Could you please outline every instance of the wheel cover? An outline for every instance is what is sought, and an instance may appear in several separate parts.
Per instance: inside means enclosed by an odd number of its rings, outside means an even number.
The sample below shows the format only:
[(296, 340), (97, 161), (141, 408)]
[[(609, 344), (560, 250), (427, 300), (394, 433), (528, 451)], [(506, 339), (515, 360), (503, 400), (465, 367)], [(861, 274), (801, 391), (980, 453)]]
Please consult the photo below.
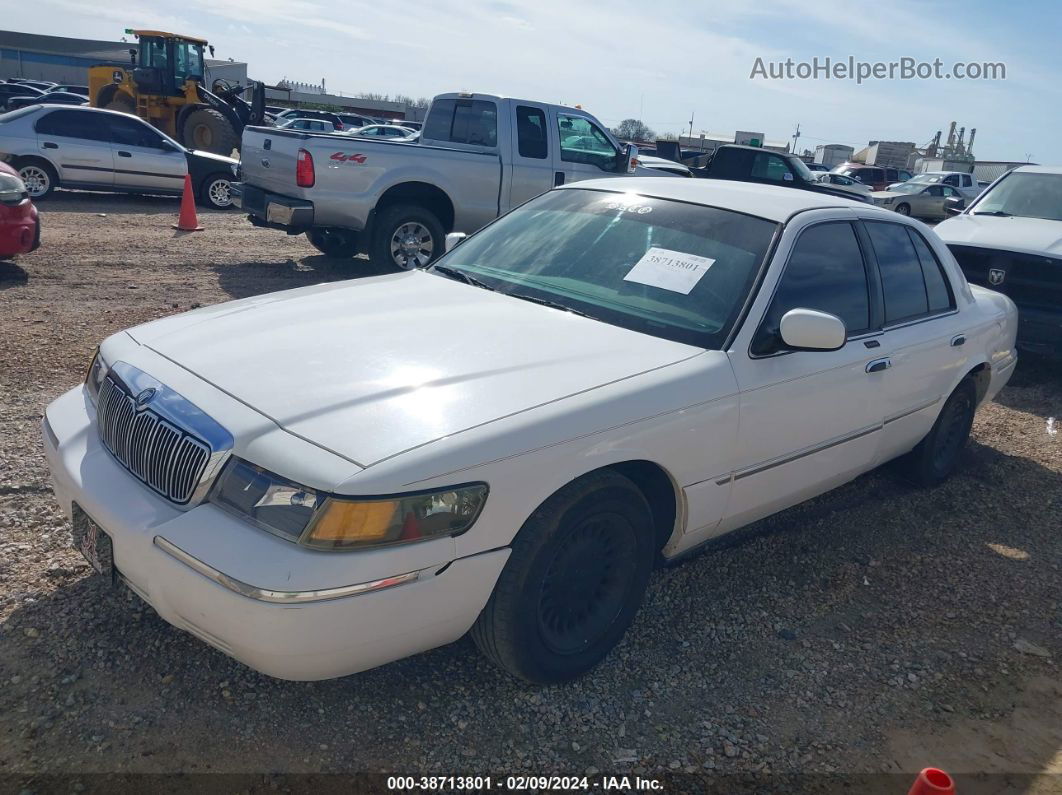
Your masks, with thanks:
[(26, 186), (28, 192), (31, 198), (37, 198), (47, 192), (50, 182), (50, 178), (47, 172), (43, 168), (31, 165), (23, 167), (19, 172), (20, 178)]
[(897, 212), (902, 215), (906, 216), (910, 214), (910, 210), (909, 206), (905, 204), (902, 204), (897, 207)]
[(951, 401), (945, 406), (942, 415), (933, 457), (933, 465), (939, 471), (944, 471), (950, 467), (960, 452), (968, 432), (967, 426), (970, 403), (968, 396), (958, 394), (955, 399)]
[(231, 204), (230, 181), (223, 179), (217, 179), (211, 183), (208, 189), (208, 195), (212, 203), (219, 207), (227, 207)]
[(399, 266), (406, 269), (425, 266), (430, 263), (434, 249), (434, 241), (430, 231), (425, 225), (415, 221), (409, 221), (399, 225), (394, 232), (390, 241), (390, 251), (394, 262)]
[(607, 634), (627, 602), (630, 584), (636, 580), (638, 546), (635, 530), (623, 516), (610, 513), (597, 513), (582, 519), (560, 542), (542, 580), (538, 606), (538, 626), (541, 639), (550, 650), (560, 655), (572, 655), (590, 648)]

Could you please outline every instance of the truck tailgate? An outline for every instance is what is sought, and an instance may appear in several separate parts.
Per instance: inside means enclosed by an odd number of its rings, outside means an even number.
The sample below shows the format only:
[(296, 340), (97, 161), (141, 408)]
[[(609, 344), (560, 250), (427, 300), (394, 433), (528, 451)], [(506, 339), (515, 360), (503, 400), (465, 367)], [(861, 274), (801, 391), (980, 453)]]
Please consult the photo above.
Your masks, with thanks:
[(241, 153), (241, 173), (243, 181), (265, 190), (305, 199), (305, 189), (297, 188), (295, 179), (297, 155), (304, 137), (270, 128), (246, 127), (242, 136)]

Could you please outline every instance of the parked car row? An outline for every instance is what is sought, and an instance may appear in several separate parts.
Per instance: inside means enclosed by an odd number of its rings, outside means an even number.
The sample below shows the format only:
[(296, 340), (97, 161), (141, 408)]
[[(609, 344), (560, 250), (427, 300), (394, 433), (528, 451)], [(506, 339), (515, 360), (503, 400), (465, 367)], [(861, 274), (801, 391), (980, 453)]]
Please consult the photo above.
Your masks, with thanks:
[(79, 105), (88, 103), (88, 86), (83, 86), (13, 78), (0, 82), (0, 112), (16, 109), (38, 103)]

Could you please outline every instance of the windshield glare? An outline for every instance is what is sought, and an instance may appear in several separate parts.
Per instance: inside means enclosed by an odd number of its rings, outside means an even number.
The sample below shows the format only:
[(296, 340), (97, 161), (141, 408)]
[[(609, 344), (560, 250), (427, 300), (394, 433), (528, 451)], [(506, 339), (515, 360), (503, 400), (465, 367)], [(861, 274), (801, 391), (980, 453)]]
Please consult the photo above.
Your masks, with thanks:
[(916, 193), (924, 190), (927, 186), (926, 182), (917, 182), (911, 180), (890, 189), (890, 192), (907, 194), (912, 193)]
[(607, 323), (667, 339), (714, 349), (720, 348), (737, 317), (767, 251), (778, 224), (728, 210), (624, 193), (583, 189), (564, 189), (544, 194), (504, 216), (441, 258), (437, 265), (464, 272), (495, 291), (550, 301)]
[(1008, 215), (1053, 220), (1057, 221), (1062, 220), (1062, 174), (1053, 174), (1026, 172), (1011, 172), (982, 197), (971, 212), (973, 214), (1000, 213)]

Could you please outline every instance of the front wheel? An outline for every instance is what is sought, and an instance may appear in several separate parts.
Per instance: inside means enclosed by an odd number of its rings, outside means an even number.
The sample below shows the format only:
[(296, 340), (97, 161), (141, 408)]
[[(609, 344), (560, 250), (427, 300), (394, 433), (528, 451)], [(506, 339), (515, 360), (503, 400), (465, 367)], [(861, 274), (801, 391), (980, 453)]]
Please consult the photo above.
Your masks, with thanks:
[(910, 216), (911, 212), (911, 208), (909, 204), (905, 203), (900, 203), (894, 210), (899, 214), (905, 216)]
[(218, 173), (209, 176), (205, 179), (200, 190), (200, 202), (212, 208), (220, 210), (228, 209), (232, 206), (231, 187), (232, 178), (222, 173)]
[(425, 267), (442, 254), (444, 249), (445, 233), (441, 223), (431, 211), (415, 205), (394, 205), (383, 210), (376, 219), (370, 255), (376, 264), (385, 263), (406, 270)]
[(18, 175), (24, 184), (31, 199), (38, 200), (46, 198), (58, 186), (58, 180), (55, 170), (48, 164), (42, 161), (33, 160), (25, 162), (18, 167)]
[(357, 233), (351, 230), (329, 227), (316, 227), (306, 232), (307, 239), (314, 247), (327, 256), (333, 258), (345, 259), (353, 257), (357, 254), (359, 241)]
[(653, 529), (650, 509), (643, 495), (628, 478), (607, 469), (578, 479), (550, 497), (524, 524), (513, 543), (512, 552), (491, 597), (472, 629), (472, 637), (481, 651), (496, 665), (529, 682), (546, 684), (567, 681), (584, 674), (601, 661), (622, 638), (641, 603), (654, 560)]
[(969, 437), (977, 404), (977, 390), (971, 378), (965, 378), (946, 401), (929, 433), (900, 463), (903, 474), (917, 485), (924, 486), (937, 485), (949, 477), (957, 467), (960, 457)]

